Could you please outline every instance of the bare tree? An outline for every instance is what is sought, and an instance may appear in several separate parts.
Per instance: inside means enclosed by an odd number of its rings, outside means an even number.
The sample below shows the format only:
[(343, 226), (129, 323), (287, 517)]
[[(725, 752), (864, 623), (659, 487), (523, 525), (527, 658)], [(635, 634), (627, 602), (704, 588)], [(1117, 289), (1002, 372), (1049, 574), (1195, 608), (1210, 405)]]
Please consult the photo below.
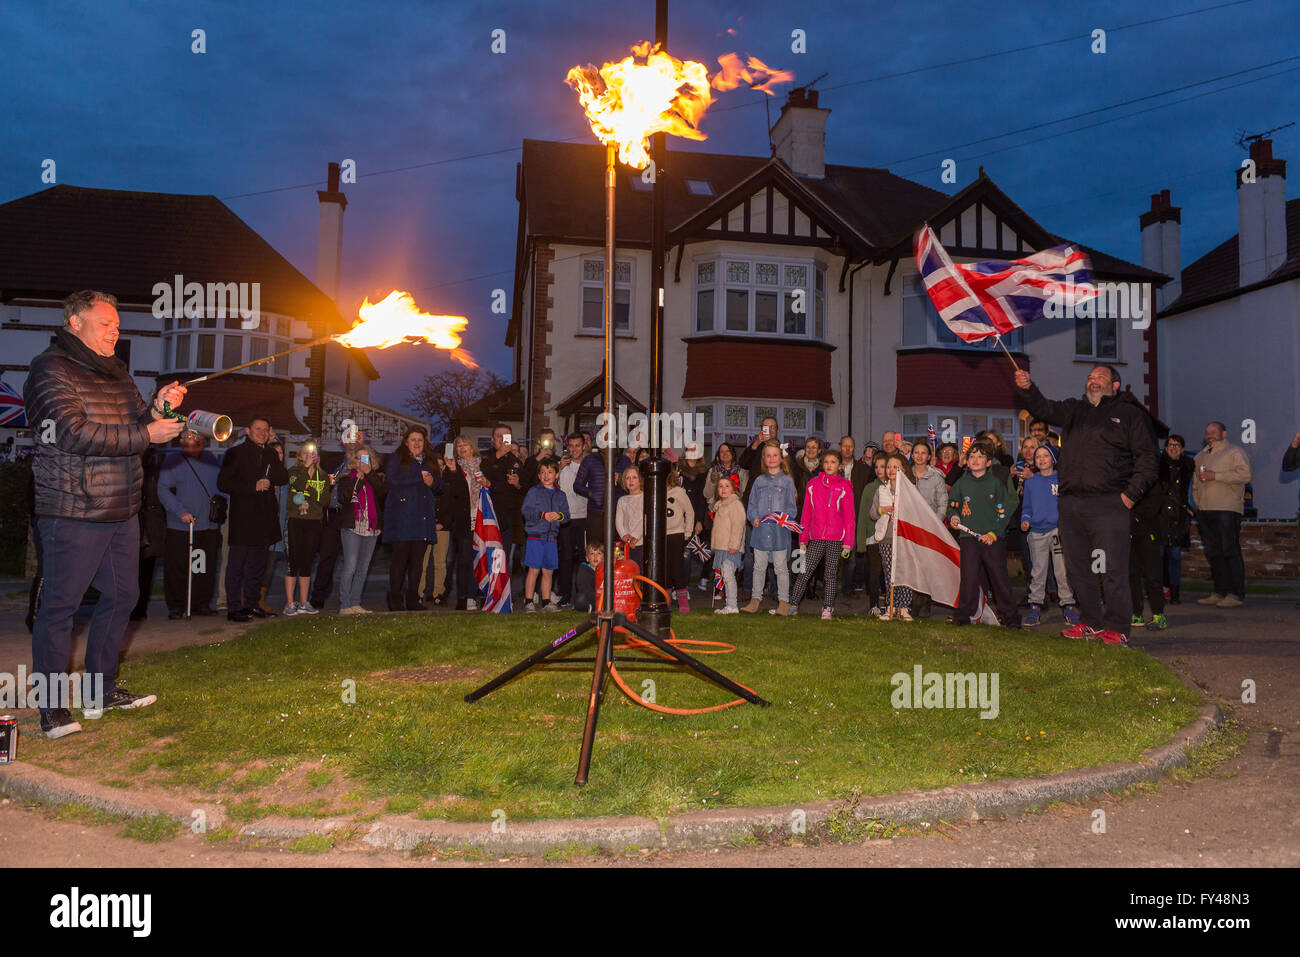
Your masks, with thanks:
[(492, 371), (481, 368), (473, 369), (459, 366), (426, 377), (424, 382), (412, 389), (406, 400), (406, 407), (419, 413), (429, 421), (434, 435), (447, 430), (451, 422), (466, 408), (484, 397), (505, 387), (508, 383)]

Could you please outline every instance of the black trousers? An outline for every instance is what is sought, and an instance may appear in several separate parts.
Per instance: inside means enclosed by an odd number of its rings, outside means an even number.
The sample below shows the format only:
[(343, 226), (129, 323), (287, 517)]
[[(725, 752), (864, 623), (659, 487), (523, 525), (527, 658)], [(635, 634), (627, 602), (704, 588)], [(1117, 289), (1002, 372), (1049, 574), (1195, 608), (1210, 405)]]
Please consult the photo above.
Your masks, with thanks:
[(1240, 546), (1240, 528), (1242, 515), (1233, 511), (1221, 510), (1201, 510), (1197, 518), (1206, 557), (1211, 567), (1214, 592), (1221, 595), (1233, 595), (1244, 601), (1245, 595), (1245, 577), (1244, 562)]
[(1144, 597), (1150, 602), (1152, 614), (1163, 614), (1165, 603), (1163, 592), (1162, 550), (1159, 543), (1152, 534), (1134, 530), (1131, 535), (1130, 570), (1130, 592), (1134, 614), (1141, 615)]
[(227, 610), (231, 612), (256, 608), (260, 602), (263, 583), (267, 570), (269, 549), (265, 546), (249, 546), (231, 545), (227, 555), (226, 580)]
[(558, 558), (557, 580), (554, 588), (564, 602), (572, 602), (572, 588), (574, 568), (584, 560), (587, 521), (586, 517), (571, 520), (560, 527), (557, 540)]
[(985, 545), (973, 538), (963, 535), (958, 542), (961, 555), (961, 572), (958, 601), (955, 616), (959, 622), (967, 622), (979, 612), (981, 581), (987, 581), (991, 588), (991, 597), (999, 619), (1003, 624), (1018, 622), (1016, 603), (1010, 588), (1007, 570), (1007, 543), (1001, 539), (990, 545)]
[(156, 565), (156, 556), (146, 556), (142, 554), (139, 559), (139, 588), (137, 602), (132, 612), (134, 617), (144, 617), (147, 613), (148, 605), (152, 596), (152, 588)]
[[(186, 606), (186, 591), (190, 565), (188, 532), (168, 528), (166, 532), (164, 566), (164, 591), (168, 611), (184, 613)], [(220, 530), (216, 528), (194, 533), (193, 546), (196, 552), (202, 550), (204, 573), (193, 573), (191, 585), (191, 613), (210, 608), (216, 585), (222, 541)]]
[[(685, 543), (685, 535), (681, 533), (666, 535), (665, 575), (666, 579), (665, 583), (670, 590), (687, 588), (688, 584), (684, 561)], [(759, 583), (757, 587), (761, 595), (763, 583)]]
[(465, 599), (477, 595), (478, 587), (474, 572), (473, 538), (471, 533), (455, 533), (448, 550), (448, 573), (455, 572), (457, 594), (458, 598)]
[(879, 544), (874, 542), (869, 544), (864, 553), (865, 577), (865, 587), (871, 607), (878, 606), (884, 593), (883, 578), (883, 562)]
[(316, 576), (312, 584), (310, 599), (312, 604), (319, 607), (325, 604), (333, 589), (335, 565), (342, 552), (340, 514), (332, 514), (328, 509), (322, 523), (321, 536), (316, 568)]
[[(1129, 563), (1131, 527), (1131, 514), (1117, 492), (1097, 495), (1062, 495), (1059, 500), (1059, 532), (1068, 580), (1074, 593), (1083, 623), (1095, 629), (1107, 630), (1128, 636), (1133, 607), (1129, 584)], [(1098, 574), (1102, 575), (1102, 584), (1098, 585)]]
[(605, 515), (604, 510), (595, 510), (589, 507), (586, 521), (587, 535), (588, 542), (604, 544), (605, 534)]
[(424, 550), (430, 545), (426, 539), (416, 541), (400, 541), (393, 544), (389, 576), (388, 602), (389, 610), (399, 611), (419, 602), (419, 584), (422, 568)]

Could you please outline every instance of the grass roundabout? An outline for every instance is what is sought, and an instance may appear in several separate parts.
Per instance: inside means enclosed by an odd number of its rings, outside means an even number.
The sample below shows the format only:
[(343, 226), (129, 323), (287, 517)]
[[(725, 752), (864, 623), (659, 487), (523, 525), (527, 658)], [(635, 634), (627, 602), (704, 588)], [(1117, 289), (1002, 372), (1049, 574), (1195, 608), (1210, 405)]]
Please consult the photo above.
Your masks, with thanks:
[[(467, 692), (580, 621), (579, 615), (386, 615), (276, 620), (226, 642), (143, 657), (123, 665), (122, 684), (159, 695), (155, 707), (82, 722), (86, 732), (56, 742), (25, 736), (25, 760), (119, 788), (160, 790), (226, 806), (231, 818), (351, 816), (359, 822), (390, 813), (454, 821), (482, 821), (503, 810), (511, 820), (625, 814), (658, 816), (694, 809), (822, 801), (1035, 775), (1136, 758), (1193, 720), (1201, 701), (1165, 666), (1142, 652), (1065, 639), (1056, 634), (843, 617), (832, 622), (752, 616), (721, 618), (698, 612), (673, 618), (677, 636), (734, 643), (737, 651), (705, 660), (773, 703), (692, 716), (662, 716), (633, 704), (608, 681), (588, 786), (573, 786), (591, 665), (574, 663), (536, 669), (471, 706), (461, 700)], [(990, 708), (900, 707), (900, 674), (910, 679), (921, 673), (972, 674), (998, 675), (996, 717)], [(730, 694), (680, 670), (625, 663), (619, 668), (629, 686), (673, 707), (699, 707), (727, 701)], [(592, 655), (590, 641), (570, 653)]]

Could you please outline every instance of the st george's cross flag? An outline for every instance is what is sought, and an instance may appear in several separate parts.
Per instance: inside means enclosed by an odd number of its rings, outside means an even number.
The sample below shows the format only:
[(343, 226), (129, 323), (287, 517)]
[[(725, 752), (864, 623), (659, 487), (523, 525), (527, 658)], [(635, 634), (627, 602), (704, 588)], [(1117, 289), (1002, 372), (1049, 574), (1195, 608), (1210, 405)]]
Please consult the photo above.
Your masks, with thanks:
[(506, 553), (490, 495), (486, 489), (480, 488), (480, 499), (473, 532), (473, 544), (475, 556), (475, 575), (479, 590), (483, 598), (483, 610), (498, 613), (508, 613), (512, 612), (510, 581)]
[(928, 224), (918, 231), (914, 240), (914, 257), (926, 290), (940, 317), (955, 335), (967, 343), (1005, 334), (1044, 316), (1049, 301), (1062, 308), (1077, 306), (1098, 295), (1089, 258), (1076, 244), (1059, 245), (1019, 260), (954, 264)]
[[(960, 585), (961, 553), (953, 538), (930, 506), (907, 478), (900, 473), (894, 498), (895, 515), (892, 569), (894, 585), (903, 585), (930, 595), (936, 603), (956, 608)], [(981, 590), (980, 607), (972, 622), (997, 625), (999, 620)]]
[(23, 398), (0, 379), (0, 426), (15, 428), (28, 428)]

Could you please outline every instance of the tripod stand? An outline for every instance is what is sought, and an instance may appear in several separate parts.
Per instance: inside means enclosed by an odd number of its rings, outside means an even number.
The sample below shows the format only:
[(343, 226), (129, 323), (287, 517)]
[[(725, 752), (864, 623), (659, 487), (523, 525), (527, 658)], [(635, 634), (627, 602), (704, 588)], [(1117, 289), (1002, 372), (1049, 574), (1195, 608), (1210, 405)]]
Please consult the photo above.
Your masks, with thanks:
[(592, 662), (594, 668), (577, 774), (575, 784), (586, 785), (606, 674), (615, 662), (666, 663), (663, 657), (614, 656), (614, 628), (620, 627), (649, 643), (670, 659), (753, 704), (765, 706), (770, 703), (650, 631), (629, 620), (621, 611), (597, 611), (584, 623), (544, 646), (466, 696), (466, 703), (475, 702), (534, 666), (546, 664), (552, 656), (592, 629), (598, 629), (595, 657), (567, 658), (563, 662)]

